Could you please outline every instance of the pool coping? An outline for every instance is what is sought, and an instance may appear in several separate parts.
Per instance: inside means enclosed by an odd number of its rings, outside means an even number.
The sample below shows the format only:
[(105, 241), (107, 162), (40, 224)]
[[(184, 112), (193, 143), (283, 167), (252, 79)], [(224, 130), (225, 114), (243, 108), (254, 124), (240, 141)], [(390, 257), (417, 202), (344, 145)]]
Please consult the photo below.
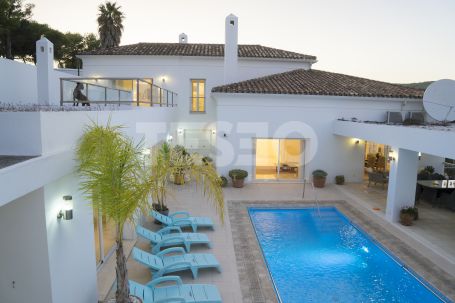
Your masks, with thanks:
[[(259, 244), (247, 208), (295, 208), (316, 206), (314, 201), (291, 200), (285, 201), (240, 200), (229, 200), (228, 205), (228, 215), (230, 222), (243, 301), (247, 303), (274, 303), (279, 302)], [(381, 226), (359, 210), (345, 201), (341, 200), (334, 200), (330, 201), (319, 201), (320, 206), (333, 206), (349, 220), (363, 230), (368, 236), (393, 254), (396, 259), (418, 275), (449, 299), (455, 302), (455, 289), (450, 285), (455, 285), (455, 278), (438, 267), (432, 262), (391, 233), (385, 230)]]

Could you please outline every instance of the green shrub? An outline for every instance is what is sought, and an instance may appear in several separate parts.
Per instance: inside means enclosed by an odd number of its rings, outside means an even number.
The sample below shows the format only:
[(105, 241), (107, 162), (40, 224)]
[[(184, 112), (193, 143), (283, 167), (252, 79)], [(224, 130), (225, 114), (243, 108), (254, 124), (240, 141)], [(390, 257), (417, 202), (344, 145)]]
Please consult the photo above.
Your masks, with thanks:
[(426, 166), (424, 169), (424, 171), (426, 171), (430, 173), (431, 174), (433, 174), (435, 170), (433, 166)]
[(328, 173), (322, 170), (318, 169), (316, 171), (315, 169), (312, 173), (313, 177), (327, 177), (328, 174), (326, 174)]
[(232, 179), (236, 180), (237, 179), (244, 179), (248, 176), (248, 172), (244, 170), (240, 169), (234, 169), (229, 171), (229, 175)]
[(226, 187), (228, 183), (228, 179), (224, 176), (221, 176), (220, 178), (220, 182), (222, 187)]
[(335, 178), (335, 180), (336, 184), (341, 185), (343, 185), (345, 181), (345, 179), (344, 175), (337, 175)]
[(411, 215), (414, 219), (415, 220), (419, 219), (418, 218), (418, 209), (417, 207), (407, 206), (409, 207), (405, 207), (400, 210), (400, 214), (407, 214)]

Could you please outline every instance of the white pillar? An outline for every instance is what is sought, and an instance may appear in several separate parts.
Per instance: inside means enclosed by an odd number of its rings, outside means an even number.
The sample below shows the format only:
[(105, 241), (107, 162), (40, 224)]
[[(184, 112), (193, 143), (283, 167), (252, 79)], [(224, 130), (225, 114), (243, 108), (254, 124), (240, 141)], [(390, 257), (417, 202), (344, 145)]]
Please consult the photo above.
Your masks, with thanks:
[(388, 221), (395, 222), (399, 221), (399, 214), (401, 209), (406, 206), (414, 206), (415, 202), (415, 198), (418, 166), (418, 152), (402, 149), (392, 148), (394, 160), (392, 159), (390, 163), (389, 183), (388, 190), (386, 212), (386, 217)]
[(236, 82), (237, 78), (238, 66), (238, 19), (235, 15), (231, 14), (225, 18), (225, 36), (224, 59), (224, 83), (226, 84)]
[(36, 51), (37, 83), (38, 99), (38, 103), (44, 105), (48, 105), (51, 103), (52, 89), (52, 77), (53, 73), (54, 51), (54, 46), (52, 42), (51, 42), (42, 35), (41, 39), (36, 42)]

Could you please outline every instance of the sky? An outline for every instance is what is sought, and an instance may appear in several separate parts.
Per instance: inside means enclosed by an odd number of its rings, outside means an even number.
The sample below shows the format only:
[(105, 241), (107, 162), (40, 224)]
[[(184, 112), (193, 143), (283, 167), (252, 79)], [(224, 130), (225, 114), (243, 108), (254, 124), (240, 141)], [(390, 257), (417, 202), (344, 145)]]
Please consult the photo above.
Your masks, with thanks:
[[(117, 0), (125, 15), (122, 45), (140, 42), (178, 42), (178, 35), (183, 32), (187, 34), (189, 43), (224, 43), (224, 18), (231, 13), (239, 17), (239, 44), (258, 44), (317, 56), (318, 61), (312, 68), (395, 83), (407, 83), (448, 78), (455, 79), (455, 0), (270, 0)], [(97, 32), (97, 6), (103, 1), (89, 0), (23, 0), (35, 4), (33, 19), (65, 32), (69, 31), (82, 33)]]

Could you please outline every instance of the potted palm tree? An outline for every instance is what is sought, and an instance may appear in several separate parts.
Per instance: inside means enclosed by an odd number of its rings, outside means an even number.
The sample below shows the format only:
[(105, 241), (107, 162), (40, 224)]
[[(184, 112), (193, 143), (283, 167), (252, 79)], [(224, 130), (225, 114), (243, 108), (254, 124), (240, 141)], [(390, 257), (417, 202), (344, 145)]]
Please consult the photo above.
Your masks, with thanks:
[(126, 222), (133, 221), (138, 210), (146, 211), (149, 206), (147, 199), (150, 189), (150, 184), (142, 165), (141, 152), (141, 145), (135, 145), (132, 140), (122, 134), (119, 127), (108, 126), (100, 126), (93, 124), (86, 129), (77, 146), (76, 153), (78, 162), (77, 169), (82, 178), (81, 189), (92, 204), (94, 211), (98, 211), (116, 224), (116, 303), (124, 303), (137, 302), (137, 298), (130, 297), (128, 282), (126, 260), (123, 248), (123, 232)]
[(183, 146), (177, 145), (171, 148), (170, 157), (170, 164), (172, 168), (173, 172), (174, 184), (179, 185), (183, 185), (185, 182), (185, 175), (188, 163), (191, 159), (190, 155)]
[(217, 210), (223, 221), (224, 199), (220, 179), (212, 163), (205, 161), (203, 157), (196, 153), (191, 154), (182, 151), (181, 147), (177, 145), (173, 147), (167, 143), (163, 143), (155, 148), (151, 154), (152, 159), (150, 181), (152, 193), (151, 194), (153, 202), (153, 208), (161, 213), (168, 214), (168, 208), (166, 204), (166, 200), (168, 195), (172, 189), (169, 182), (170, 176), (174, 176), (174, 184), (175, 182), (175, 176), (181, 174), (187, 175), (194, 183), (198, 188), (202, 188), (204, 194), (214, 201)]

